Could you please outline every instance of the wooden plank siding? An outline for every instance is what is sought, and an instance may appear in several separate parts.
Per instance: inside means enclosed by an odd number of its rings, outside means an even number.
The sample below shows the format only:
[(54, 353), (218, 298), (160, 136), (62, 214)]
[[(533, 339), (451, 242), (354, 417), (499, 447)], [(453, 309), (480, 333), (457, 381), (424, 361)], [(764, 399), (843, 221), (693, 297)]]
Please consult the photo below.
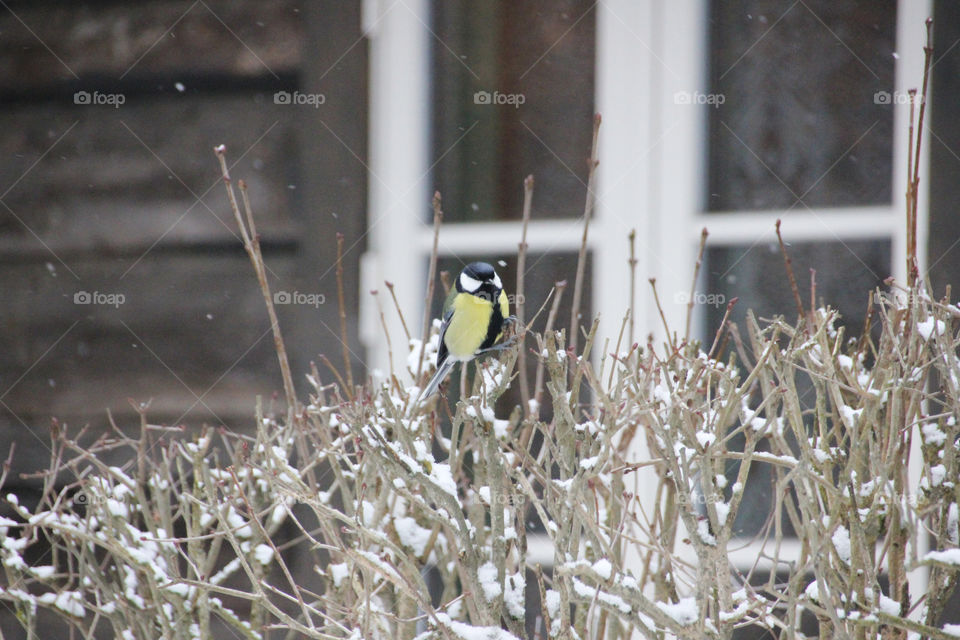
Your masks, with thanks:
[[(297, 382), (320, 352), (340, 360), (334, 272), (335, 231), (358, 243), (345, 259), (348, 326), (357, 327), (358, 267), (365, 221), (366, 151), (366, 44), (360, 33), (359, 2), (149, 1), (143, 2), (10, 2), (0, 13), (0, 402), (0, 452), (16, 441), (15, 474), (45, 465), (50, 417), (99, 433), (109, 408), (120, 425), (135, 425), (128, 398), (152, 402), (151, 421), (250, 429), (257, 394), (271, 396), (281, 385), (264, 305), (225, 196), (212, 146), (226, 143), (233, 176), (248, 182), (274, 290), (324, 295), (325, 305), (278, 306)], [(325, 94), (321, 106), (274, 103), (277, 91)], [(122, 96), (122, 104), (75, 104), (77, 91)], [(354, 370), (363, 373), (362, 350), (353, 334)], [(111, 304), (78, 304), (85, 293)]]
[(159, 78), (183, 77), (182, 74), (217, 76), (227, 79), (256, 78), (266, 75), (299, 72), (307, 38), (300, 0), (278, 0), (260, 3), (249, 0), (157, 0), (142, 2), (52, 2), (10, 1), (0, 18), (0, 87), (26, 94), (56, 90), (58, 83), (102, 78), (106, 81), (136, 80), (148, 86)]
[[(210, 425), (251, 432), (258, 393), (269, 403), (281, 382), (267, 315), (254, 273), (240, 243), (211, 148), (226, 143), (233, 177), (248, 182), (273, 290), (323, 295), (324, 305), (277, 306), (301, 397), (307, 397), (303, 374), (321, 352), (340, 362), (334, 264), (337, 231), (346, 235), (345, 295), (354, 371), (363, 376), (362, 351), (354, 328), (358, 326), (359, 256), (365, 248), (366, 193), (367, 45), (360, 31), (360, 4), (328, 1), (172, 0), (147, 2), (9, 2), (0, 11), (0, 444), (2, 457), (14, 441), (17, 449), (7, 487), (30, 507), (39, 480), (19, 476), (48, 466), (50, 418), (67, 423), (73, 432), (88, 424), (92, 437), (104, 432), (109, 408), (117, 424), (134, 431), (138, 422), (127, 398), (151, 402), (150, 420), (159, 424)], [(322, 106), (275, 104), (277, 91), (324, 94)], [(76, 104), (78, 91), (123, 96), (122, 105)], [(23, 633), (10, 611), (0, 611), (0, 636), (15, 638)], [(309, 584), (313, 566), (287, 558), (301, 584)], [(46, 619), (39, 637), (61, 637), (64, 629)], [(107, 304), (78, 304), (74, 297), (96, 294)], [(233, 638), (231, 631), (217, 627), (212, 637)], [(247, 603), (224, 601), (242, 611)], [(277, 543), (294, 534), (281, 531)]]

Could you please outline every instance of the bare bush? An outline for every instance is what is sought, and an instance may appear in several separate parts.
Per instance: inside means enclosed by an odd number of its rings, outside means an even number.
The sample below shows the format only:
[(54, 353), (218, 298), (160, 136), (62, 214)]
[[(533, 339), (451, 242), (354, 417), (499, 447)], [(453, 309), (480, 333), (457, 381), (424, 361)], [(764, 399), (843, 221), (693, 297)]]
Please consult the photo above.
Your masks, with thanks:
[[(830, 307), (804, 309), (797, 294), (797, 322), (752, 317), (740, 329), (727, 321), (711, 347), (673, 333), (663, 344), (616, 344), (613, 353), (594, 357), (596, 324), (578, 338), (553, 328), (564, 283), (557, 283), (544, 333), (526, 332), (512, 349), (477, 364), (470, 389), (457, 404), (418, 405), (415, 399), (435, 364), (439, 323), (426, 323), (425, 339), (411, 338), (400, 354), (406, 366), (379, 383), (354, 384), (351, 370), (328, 382), (314, 369), (307, 376), (313, 391), (303, 405), (295, 393), (244, 186), (237, 200), (219, 147), (223, 178), (270, 313), (286, 398), (284, 411), (257, 410), (253, 435), (207, 430), (198, 435), (149, 423), (147, 406), (138, 406), (139, 429), (114, 428), (89, 443), (56, 424), (40, 503), (30, 507), (10, 493), (4, 499), (12, 517), (0, 519), (0, 558), (6, 575), (0, 598), (14, 608), (29, 637), (36, 637), (41, 609), (56, 615), (76, 638), (209, 638), (225, 625), (244, 638), (517, 638), (532, 635), (538, 638), (730, 638), (739, 627), (760, 627), (781, 638), (799, 638), (803, 613), (815, 616), (819, 638), (957, 638), (960, 628), (939, 623), (960, 576), (960, 461), (959, 307), (930, 297), (917, 276), (914, 246), (907, 287), (874, 293), (864, 334), (848, 339)], [(765, 525), (753, 541), (744, 540), (736, 524), (755, 470), (768, 469), (775, 495)], [(524, 405), (498, 417), (494, 404), (519, 375), (513, 368), (524, 344), (538, 363), (537, 375), (522, 384)], [(736, 549), (750, 543), (758, 556), (749, 565), (732, 561)], [(533, 180), (526, 181), (527, 221)], [(43, 564), (24, 559), (39, 549)]]
[[(193, 438), (147, 423), (145, 407), (138, 437), (110, 433), (83, 447), (64, 430), (54, 431), (55, 452), (41, 504), (30, 511), (11, 494), (5, 499), (18, 516), (0, 526), (7, 585), (1, 593), (31, 630), (40, 607), (55, 611), (84, 638), (110, 627), (117, 637), (208, 638), (214, 617), (246, 637), (411, 637), (467, 637), (484, 627), (491, 637), (525, 636), (524, 622), (533, 620), (541, 637), (642, 637), (727, 638), (738, 627), (757, 624), (794, 638), (803, 610), (817, 614), (821, 637), (895, 637), (908, 630), (932, 638), (956, 637), (935, 625), (958, 579), (958, 416), (957, 307), (919, 296), (883, 297), (876, 314), (883, 326), (879, 341), (847, 341), (832, 310), (817, 309), (808, 323), (750, 322), (740, 358), (722, 362), (705, 355), (695, 343), (629, 349), (595, 371), (587, 358), (564, 349), (564, 332), (536, 336), (554, 419), (494, 415), (493, 403), (509, 384), (516, 350), (482, 366), (470, 396), (456, 405), (450, 438), (439, 433), (436, 414), (412, 404), (419, 387), (389, 383), (360, 390), (352, 402), (312, 374), (315, 394), (292, 422), (258, 415), (256, 438), (209, 432)], [(773, 468), (778, 502), (769, 519), (764, 553), (779, 570), (758, 584), (730, 564), (730, 546), (738, 544), (733, 527), (750, 470), (760, 464)], [(554, 551), (549, 576), (528, 557), (529, 525), (541, 521)], [(790, 519), (801, 549), (797, 557), (782, 557), (782, 518)], [(927, 593), (909, 593), (905, 574), (924, 566), (930, 571)], [(30, 566), (21, 559), (32, 544), (51, 546), (50, 565)], [(911, 475), (907, 460), (912, 437), (922, 441), (923, 466)], [(272, 539), (282, 525), (299, 532), (281, 550)], [(576, 400), (584, 383), (597, 395), (595, 405), (580, 408)], [(528, 611), (527, 579), (540, 595), (541, 611)], [(120, 469), (100, 461), (122, 450), (130, 461)], [(294, 577), (291, 562), (315, 569), (312, 581)], [(803, 377), (812, 385), (812, 401), (802, 404), (797, 391)], [(638, 476), (655, 474), (656, 492), (640, 491)], [(68, 474), (75, 480), (59, 487), (51, 480)], [(935, 394), (926, 391), (934, 374), (941, 382)], [(436, 331), (425, 351), (428, 363), (436, 345)], [(519, 445), (543, 437), (540, 449)], [(644, 443), (652, 458), (634, 457)], [(730, 467), (738, 468), (735, 482), (726, 481)], [(935, 551), (921, 553), (927, 535)], [(408, 361), (416, 367), (417, 341)], [(726, 445), (739, 435), (743, 448)]]

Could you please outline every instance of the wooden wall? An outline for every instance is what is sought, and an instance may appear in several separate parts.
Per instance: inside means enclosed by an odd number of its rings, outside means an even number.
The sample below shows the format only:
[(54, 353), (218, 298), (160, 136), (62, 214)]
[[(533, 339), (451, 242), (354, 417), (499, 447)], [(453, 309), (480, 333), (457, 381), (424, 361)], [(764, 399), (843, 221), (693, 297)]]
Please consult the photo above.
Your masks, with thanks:
[[(16, 441), (15, 473), (45, 465), (51, 416), (78, 427), (104, 428), (108, 407), (120, 424), (132, 424), (128, 398), (152, 402), (151, 421), (250, 429), (257, 394), (270, 396), (281, 385), (264, 305), (228, 206), (212, 147), (225, 143), (234, 176), (248, 181), (274, 290), (318, 294), (326, 304), (278, 307), (297, 381), (320, 352), (339, 358), (338, 326), (333, 265), (336, 230), (346, 234), (348, 246), (363, 236), (365, 215), (365, 170), (360, 159), (366, 157), (366, 44), (360, 33), (359, 3), (278, 1), (173, 0), (145, 2), (12, 2), (0, 11), (0, 365), (0, 457)], [(363, 241), (346, 256), (348, 325), (357, 327), (357, 266)], [(324, 94), (323, 104), (276, 104), (274, 93)], [(350, 337), (355, 369), (363, 369), (356, 335)]]

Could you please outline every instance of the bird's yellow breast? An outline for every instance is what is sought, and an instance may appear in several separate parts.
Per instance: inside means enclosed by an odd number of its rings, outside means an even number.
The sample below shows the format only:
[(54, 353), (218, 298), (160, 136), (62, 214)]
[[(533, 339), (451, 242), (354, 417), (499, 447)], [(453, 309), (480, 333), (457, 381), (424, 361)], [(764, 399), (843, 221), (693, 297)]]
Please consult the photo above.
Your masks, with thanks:
[[(461, 293), (454, 297), (452, 304), (453, 314), (443, 340), (451, 356), (458, 360), (467, 360), (473, 357), (486, 338), (491, 317), (493, 313), (493, 306), (492, 302), (477, 296)], [(501, 294), (499, 302), (502, 312), (509, 310), (505, 294)]]

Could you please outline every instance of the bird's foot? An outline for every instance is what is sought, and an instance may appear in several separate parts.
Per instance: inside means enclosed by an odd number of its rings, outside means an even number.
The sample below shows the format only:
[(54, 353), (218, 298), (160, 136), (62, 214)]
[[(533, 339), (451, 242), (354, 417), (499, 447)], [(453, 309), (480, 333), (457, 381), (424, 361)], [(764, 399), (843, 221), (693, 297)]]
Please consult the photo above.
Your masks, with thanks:
[(516, 344), (518, 337), (514, 335), (499, 343), (485, 349), (478, 351), (476, 355), (488, 354), (505, 350), (510, 348)]

